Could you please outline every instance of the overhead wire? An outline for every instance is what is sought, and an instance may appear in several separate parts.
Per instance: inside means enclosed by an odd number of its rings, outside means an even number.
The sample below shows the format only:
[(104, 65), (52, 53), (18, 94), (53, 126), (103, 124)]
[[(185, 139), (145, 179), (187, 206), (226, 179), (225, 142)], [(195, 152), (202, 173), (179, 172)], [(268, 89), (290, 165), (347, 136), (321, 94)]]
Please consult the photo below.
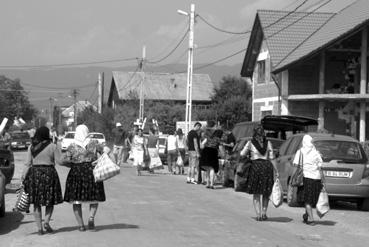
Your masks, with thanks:
[[(22, 84), (27, 86), (39, 88), (52, 89), (68, 89), (72, 88), (70, 86), (68, 87), (52, 87), (46, 86), (35, 84), (27, 83), (23, 82), (19, 82)], [(94, 86), (94, 84), (84, 84), (82, 85), (76, 87), (74, 85), (73, 88), (85, 88)]]

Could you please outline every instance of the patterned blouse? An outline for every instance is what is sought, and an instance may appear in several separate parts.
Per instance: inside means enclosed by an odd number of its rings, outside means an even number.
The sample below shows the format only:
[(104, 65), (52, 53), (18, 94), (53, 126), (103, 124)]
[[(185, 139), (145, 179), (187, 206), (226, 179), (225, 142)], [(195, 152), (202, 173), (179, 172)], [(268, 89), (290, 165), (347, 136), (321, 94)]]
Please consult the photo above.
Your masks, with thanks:
[(67, 148), (66, 153), (63, 154), (61, 158), (61, 163), (64, 164), (72, 163), (73, 164), (86, 163), (95, 161), (98, 157), (97, 155), (98, 153), (102, 153), (103, 149), (103, 146), (101, 145), (96, 141), (91, 141), (86, 145), (86, 149), (82, 147), (77, 144), (73, 143)]

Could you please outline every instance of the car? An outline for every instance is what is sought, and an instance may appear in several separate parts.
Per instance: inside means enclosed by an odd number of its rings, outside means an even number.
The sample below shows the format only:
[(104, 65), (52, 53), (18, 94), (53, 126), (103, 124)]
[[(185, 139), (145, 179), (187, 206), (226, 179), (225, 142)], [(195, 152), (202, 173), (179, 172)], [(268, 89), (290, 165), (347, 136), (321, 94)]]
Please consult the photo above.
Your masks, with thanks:
[(75, 132), (73, 131), (69, 131), (68, 133), (67, 131), (61, 141), (61, 149), (62, 151), (66, 151), (66, 150), (70, 144), (74, 142), (74, 138)]
[(13, 177), (14, 173), (15, 166), (14, 165), (14, 156), (12, 151), (8, 146), (8, 144), (5, 144), (0, 141), (0, 217), (3, 217), (5, 214), (5, 186), (10, 183)]
[(159, 135), (159, 156), (163, 164), (167, 164), (167, 154), (166, 150), (167, 140), (168, 135)]
[(104, 134), (97, 132), (90, 132), (86, 138), (87, 142), (91, 140), (95, 140), (99, 142), (97, 143), (104, 145), (106, 144), (106, 140)]
[[(344, 201), (356, 202), (359, 209), (369, 211), (369, 168), (368, 159), (359, 141), (349, 136), (313, 132), (308, 134), (313, 138), (313, 142), (316, 148), (321, 154), (323, 162), (322, 169), (325, 176), (326, 188), (331, 201), (339, 200)], [(296, 168), (292, 164), (296, 151), (300, 148), (304, 134), (300, 133), (292, 136), (285, 141), (280, 147), (278, 156), (274, 161), (279, 172), (279, 178), (284, 192), (287, 196), (287, 202), (289, 206), (300, 206), (295, 197), (296, 187), (290, 186), (290, 180), (292, 175)]]
[(24, 131), (12, 131), (14, 132), (10, 132), (11, 139), (10, 141), (10, 145), (12, 149), (27, 149), (31, 144), (31, 138), (28, 132)]

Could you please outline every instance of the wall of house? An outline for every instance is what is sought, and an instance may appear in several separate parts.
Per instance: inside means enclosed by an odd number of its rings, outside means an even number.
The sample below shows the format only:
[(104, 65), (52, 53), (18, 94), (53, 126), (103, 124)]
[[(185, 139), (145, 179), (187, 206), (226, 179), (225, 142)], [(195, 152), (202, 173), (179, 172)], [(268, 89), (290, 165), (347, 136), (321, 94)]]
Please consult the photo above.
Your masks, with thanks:
[(289, 78), (288, 93), (289, 95), (298, 94), (315, 94), (319, 93), (319, 59), (320, 58), (316, 57), (290, 68), (289, 69)]

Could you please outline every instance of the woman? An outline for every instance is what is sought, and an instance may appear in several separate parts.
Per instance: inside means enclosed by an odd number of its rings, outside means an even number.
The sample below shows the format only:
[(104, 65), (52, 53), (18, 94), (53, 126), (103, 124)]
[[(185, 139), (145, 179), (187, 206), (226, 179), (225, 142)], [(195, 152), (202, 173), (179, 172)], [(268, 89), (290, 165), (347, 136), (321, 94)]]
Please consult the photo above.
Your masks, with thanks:
[(168, 133), (169, 134), (167, 138), (167, 158), (168, 170), (171, 175), (175, 174), (176, 162), (178, 155), (178, 145), (176, 137), (174, 132), (176, 132), (173, 130), (169, 130)]
[(150, 156), (149, 167), (149, 169), (151, 173), (154, 173), (154, 169), (156, 169), (162, 167), (162, 163), (160, 158), (159, 155), (159, 138), (158, 136), (154, 134), (156, 129), (150, 128), (149, 133), (149, 135), (147, 139), (147, 146), (148, 152)]
[(266, 138), (265, 133), (263, 127), (260, 125), (254, 129), (253, 138), (249, 141), (247, 143), (240, 153), (241, 156), (249, 155), (249, 156), (252, 161), (252, 163), (246, 183), (246, 192), (253, 195), (253, 202), (257, 221), (264, 221), (268, 219), (267, 212), (268, 204), (274, 182), (273, 169), (277, 178), (279, 175), (276, 166), (269, 161), (274, 158), (272, 146), (270, 142)]
[(144, 150), (146, 149), (146, 145), (145, 140), (143, 136), (143, 130), (140, 128), (139, 128), (136, 135), (133, 137), (132, 142), (133, 165), (134, 166), (136, 167), (136, 172), (137, 176), (141, 176), (141, 171), (143, 165), (144, 167)]
[[(25, 187), (25, 192), (29, 194), (30, 201), (34, 206), (34, 215), (39, 235), (43, 235), (43, 228), (48, 233), (54, 232), (49, 223), (53, 212), (54, 205), (64, 202), (63, 201), (59, 177), (54, 165), (60, 162), (59, 161), (61, 152), (59, 148), (52, 142), (49, 134), (50, 130), (46, 127), (39, 127), (36, 131), (31, 144), (28, 150), (26, 163), (22, 176), (22, 180)], [(45, 218), (43, 227), (42, 226), (42, 206), (45, 206)]]
[[(178, 148), (179, 154), (182, 159), (183, 163), (185, 159), (186, 147), (186, 139), (181, 128), (180, 127), (177, 131), (176, 139), (177, 141)], [(178, 174), (184, 174), (184, 164), (181, 165), (183, 166), (177, 166), (178, 170)]]
[(317, 203), (322, 187), (322, 180), (323, 176), (321, 168), (322, 164), (322, 159), (320, 153), (316, 149), (312, 142), (312, 137), (309, 135), (304, 135), (302, 143), (302, 147), (297, 151), (293, 161), (293, 164), (297, 165), (302, 163), (303, 173), (303, 186), (299, 187), (297, 195), (298, 195), (298, 201), (305, 204), (305, 212), (303, 215), (303, 222), (309, 225), (315, 225), (312, 209)]
[(62, 156), (61, 161), (62, 164), (71, 167), (67, 177), (65, 190), (64, 201), (73, 204), (73, 211), (79, 226), (79, 231), (85, 231), (85, 228), (82, 215), (82, 203), (88, 203), (90, 212), (89, 211), (88, 229), (93, 230), (95, 229), (94, 219), (98, 208), (98, 202), (102, 202), (106, 200), (103, 182), (95, 182), (93, 172), (95, 162), (98, 158), (99, 153), (102, 153), (103, 147), (95, 141), (86, 142), (86, 138), (89, 132), (87, 125), (77, 125), (75, 133), (74, 142), (67, 149), (66, 153)]

